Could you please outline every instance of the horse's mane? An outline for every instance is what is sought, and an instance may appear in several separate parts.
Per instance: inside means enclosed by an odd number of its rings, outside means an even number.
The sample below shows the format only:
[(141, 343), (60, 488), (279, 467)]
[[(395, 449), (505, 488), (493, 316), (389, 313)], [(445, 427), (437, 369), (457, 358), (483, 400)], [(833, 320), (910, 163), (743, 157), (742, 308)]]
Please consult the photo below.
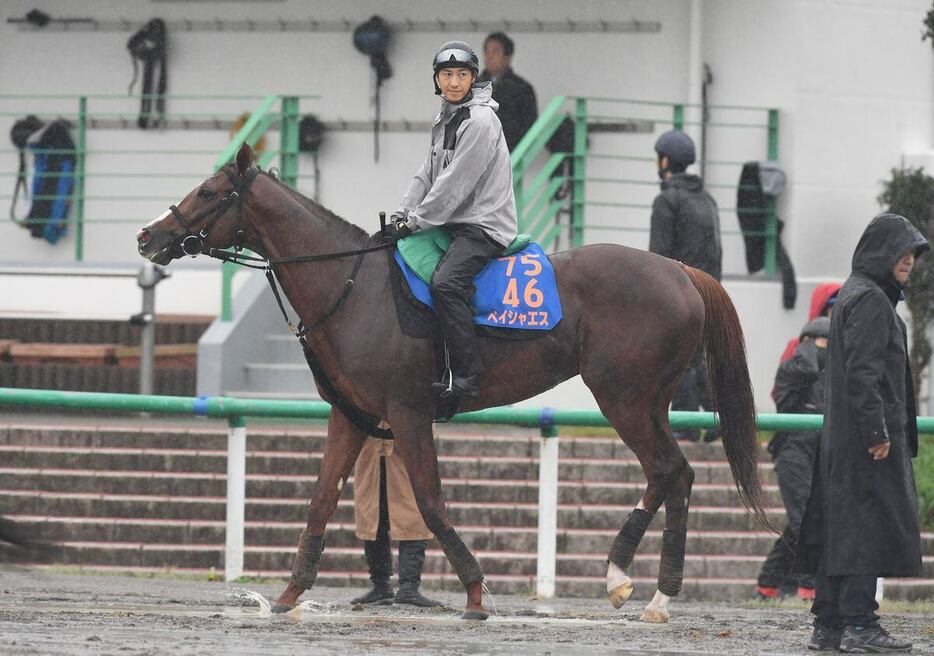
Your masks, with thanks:
[(295, 189), (285, 184), (276, 177), (265, 171), (259, 172), (274, 182), (282, 189), (303, 206), (315, 215), (328, 221), (344, 226), (359, 236), (368, 237), (368, 233), (358, 226), (342, 218), (313, 200), (307, 197)]

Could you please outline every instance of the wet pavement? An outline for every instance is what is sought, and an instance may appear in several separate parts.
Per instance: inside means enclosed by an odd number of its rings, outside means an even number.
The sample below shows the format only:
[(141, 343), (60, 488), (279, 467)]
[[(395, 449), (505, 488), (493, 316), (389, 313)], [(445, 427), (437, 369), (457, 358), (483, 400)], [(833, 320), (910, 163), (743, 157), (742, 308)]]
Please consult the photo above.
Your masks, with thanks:
[[(273, 617), (256, 597), (275, 597), (283, 583), (239, 584), (159, 578), (68, 574), (53, 570), (0, 570), (0, 654), (159, 654), (182, 655), (207, 654), (433, 654), (514, 656), (560, 654), (805, 654), (811, 626), (804, 603), (729, 605), (674, 600), (671, 621), (665, 625), (649, 625), (638, 620), (642, 604), (631, 602), (618, 611), (598, 599), (553, 599), (546, 602), (519, 595), (493, 596), (497, 611), (486, 623), (459, 620), (464, 594), (426, 591), (448, 605), (438, 609), (419, 609), (408, 606), (353, 607), (349, 601), (362, 590), (350, 588), (317, 588), (305, 593), (301, 609)], [(934, 654), (934, 618), (927, 605), (913, 608), (900, 605), (897, 612), (884, 612), (884, 622), (893, 633), (915, 641), (914, 654)]]

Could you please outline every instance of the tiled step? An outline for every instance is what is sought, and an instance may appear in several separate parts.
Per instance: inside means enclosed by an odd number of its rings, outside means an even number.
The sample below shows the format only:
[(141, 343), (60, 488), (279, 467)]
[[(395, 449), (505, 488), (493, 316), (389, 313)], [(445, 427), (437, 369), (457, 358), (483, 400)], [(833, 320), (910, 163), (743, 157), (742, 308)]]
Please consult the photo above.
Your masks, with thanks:
[[(0, 445), (0, 458), (8, 468), (92, 469), (101, 471), (116, 470), (132, 470), (166, 472), (203, 472), (224, 473), (227, 466), (226, 451), (181, 449), (153, 449), (130, 447), (112, 447), (102, 448)], [(517, 456), (439, 456), (439, 466), (442, 478), (501, 479), (535, 480), (538, 476), (538, 458)], [(641, 464), (633, 457), (610, 460), (599, 458), (564, 457), (559, 459), (559, 481), (607, 481), (644, 483), (645, 479)], [(316, 476), (320, 470), (321, 458), (318, 452), (252, 451), (247, 453), (246, 464), (247, 473), (271, 473)], [(730, 467), (726, 461), (703, 461), (694, 463), (695, 484), (732, 483)], [(774, 482), (774, 473), (770, 464), (760, 463), (759, 470), (760, 480), (766, 483)]]
[[(193, 496), (222, 496), (226, 494), (226, 474), (220, 473), (80, 470), (76, 469), (22, 468), (0, 468), (0, 489), (31, 490), (49, 492), (85, 492)], [(516, 480), (446, 478), (442, 480), (445, 499), (460, 501), (538, 503), (538, 481)], [(559, 503), (622, 504), (634, 506), (645, 492), (645, 482), (626, 483), (577, 481), (559, 481), (558, 494)], [(311, 476), (283, 474), (248, 474), (246, 492), (248, 498), (285, 498), (310, 499), (316, 479)], [(692, 495), (692, 503), (704, 506), (737, 506), (741, 503), (735, 486), (731, 484), (695, 484)], [(354, 480), (351, 476), (343, 493), (353, 498)], [(774, 499), (779, 499), (778, 486), (767, 486), (766, 490)]]
[[(205, 420), (205, 428), (196, 430), (166, 426), (154, 432), (141, 430), (137, 427), (113, 428), (101, 427), (96, 429), (80, 428), (63, 429), (59, 426), (38, 426), (0, 427), (0, 445), (18, 446), (73, 447), (134, 447), (150, 449), (188, 449), (206, 451), (226, 451), (227, 431), (221, 423)], [(541, 439), (535, 431), (508, 429), (479, 434), (452, 431), (449, 426), (437, 431), (436, 448), (440, 456), (501, 456), (537, 458), (540, 451)], [(281, 430), (248, 426), (247, 451), (305, 452), (322, 453), (326, 432), (325, 423), (308, 421), (308, 428)], [(560, 458), (593, 458), (609, 460), (633, 459), (633, 454), (619, 438), (566, 436), (559, 439)], [(681, 449), (692, 466), (708, 461), (726, 461), (721, 444), (682, 444)], [(763, 446), (760, 455), (762, 461), (767, 462), (769, 458)]]
[[(6, 495), (8, 512), (47, 516), (70, 516), (220, 520), (225, 518), (225, 497), (191, 497), (58, 492), (52, 493), (0, 489), (0, 495)], [(538, 508), (535, 503), (480, 503), (452, 501), (446, 505), (453, 525), (538, 526)], [(603, 529), (622, 525), (631, 510), (632, 505), (558, 504), (558, 525), (567, 528)], [(689, 529), (720, 530), (761, 530), (752, 514), (741, 508), (692, 506), (688, 521)], [(307, 500), (289, 499), (247, 499), (245, 513), (248, 521), (302, 521), (306, 519)], [(339, 523), (353, 522), (353, 500), (344, 498), (340, 500), (331, 521)], [(784, 517), (784, 510), (778, 507), (768, 509), (772, 521), (780, 525)], [(664, 521), (665, 512), (661, 509), (655, 519), (655, 523)]]
[[(108, 540), (117, 542), (223, 544), (225, 540), (225, 523), (220, 520), (94, 518), (84, 517), (48, 517), (28, 515), (13, 515), (12, 519), (37, 526), (47, 540), (88, 542), (98, 540)], [(771, 548), (776, 536), (764, 531), (708, 531), (699, 529), (688, 533), (688, 552), (694, 554), (719, 554), (726, 553), (749, 556), (764, 556)], [(537, 548), (537, 527), (465, 526), (457, 526), (459, 534), (471, 548), (494, 551), (534, 552)], [(557, 533), (557, 551), (568, 553), (607, 553), (618, 529), (561, 529)], [(250, 521), (245, 524), (245, 544), (255, 546), (293, 545), (305, 525), (303, 521), (287, 522)], [(360, 542), (356, 536), (354, 524), (333, 522), (328, 525), (327, 542), (329, 546), (344, 547), (359, 546)], [(660, 524), (647, 532), (639, 549), (658, 552), (661, 545), (661, 528)], [(934, 534), (926, 534), (926, 549), (934, 551)]]

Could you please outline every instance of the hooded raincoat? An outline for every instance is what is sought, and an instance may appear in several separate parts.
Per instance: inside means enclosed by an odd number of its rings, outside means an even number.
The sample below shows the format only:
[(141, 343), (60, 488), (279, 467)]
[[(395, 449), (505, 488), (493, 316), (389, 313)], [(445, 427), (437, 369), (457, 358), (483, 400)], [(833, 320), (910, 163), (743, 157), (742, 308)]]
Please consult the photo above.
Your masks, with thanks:
[(509, 246), (517, 235), (517, 216), (510, 159), (502, 127), (496, 113), (498, 105), (492, 98), (492, 85), (488, 82), (473, 86), (470, 99), (454, 105), (442, 98), (442, 107), (432, 126), (430, 150), (426, 159), (414, 177), (402, 200), (402, 207), (413, 230), (426, 229), (447, 224), (468, 224), (481, 226), (488, 236), (505, 248)]
[[(929, 248), (926, 239), (904, 217), (885, 213), (873, 219), (861, 237), (854, 254), (851, 273), (837, 296), (831, 323), (825, 394), (825, 418), (812, 490), (802, 526), (798, 552), (798, 569), (815, 572), (822, 552), (827, 576), (870, 575), (889, 577), (921, 576), (921, 545), (917, 497), (911, 461), (918, 449), (914, 393), (908, 363), (905, 325), (894, 310), (902, 291), (891, 272), (898, 259), (913, 251), (917, 256)], [(874, 460), (868, 448), (890, 441), (890, 452), (886, 459)]]

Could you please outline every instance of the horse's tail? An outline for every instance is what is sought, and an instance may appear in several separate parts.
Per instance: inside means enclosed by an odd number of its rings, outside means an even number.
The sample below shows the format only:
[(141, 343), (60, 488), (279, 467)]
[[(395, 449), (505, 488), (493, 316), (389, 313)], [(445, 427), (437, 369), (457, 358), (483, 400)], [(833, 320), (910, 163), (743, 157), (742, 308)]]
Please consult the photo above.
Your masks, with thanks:
[(758, 450), (756, 417), (753, 393), (746, 358), (744, 339), (739, 319), (732, 301), (721, 285), (706, 272), (684, 265), (685, 270), (703, 300), (706, 313), (704, 331), (704, 347), (706, 351), (709, 393), (715, 410), (719, 415), (721, 436), (733, 477), (742, 501), (764, 527), (775, 531), (765, 512), (768, 498), (758, 478)]

